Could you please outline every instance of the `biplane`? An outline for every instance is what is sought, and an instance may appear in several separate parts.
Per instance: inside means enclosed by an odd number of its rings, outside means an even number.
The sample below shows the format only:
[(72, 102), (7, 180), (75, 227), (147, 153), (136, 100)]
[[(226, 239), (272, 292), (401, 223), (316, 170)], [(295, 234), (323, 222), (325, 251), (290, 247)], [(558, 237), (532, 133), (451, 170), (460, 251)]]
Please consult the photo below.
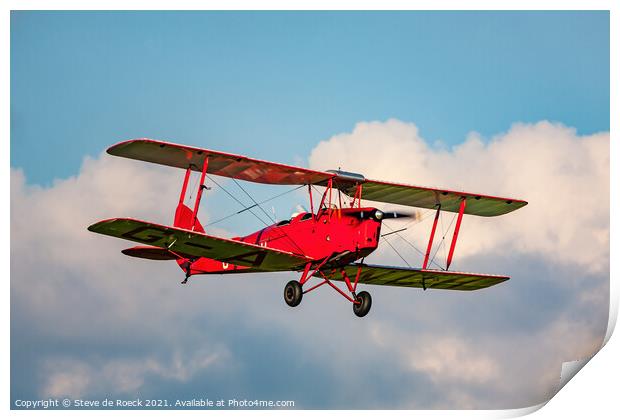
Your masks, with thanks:
[[(465, 214), (486, 217), (502, 215), (524, 207), (527, 201), (438, 188), (431, 188), (367, 179), (361, 174), (335, 170), (320, 171), (250, 158), (244, 156), (148, 139), (137, 139), (119, 143), (106, 150), (109, 154), (183, 169), (185, 173), (172, 227), (130, 218), (114, 218), (101, 221), (88, 227), (90, 231), (142, 244), (122, 251), (125, 255), (152, 260), (174, 260), (184, 272), (184, 285), (191, 276), (203, 274), (224, 274), (290, 271), (300, 273), (300, 280), (291, 280), (284, 286), (284, 301), (291, 307), (299, 306), (304, 295), (326, 284), (352, 303), (354, 314), (362, 318), (369, 312), (372, 301), (369, 292), (357, 290), (359, 284), (470, 291), (489, 287), (510, 279), (506, 276), (448, 271), (452, 262), (462, 219)], [(248, 235), (228, 239), (208, 234), (197, 217), (204, 191), (210, 189), (204, 184), (207, 174), (257, 183), (307, 187), (310, 211), (301, 212), (288, 219), (276, 222)], [(434, 217), (421, 268), (386, 266), (363, 263), (365, 258), (378, 248), (382, 225), (384, 220), (411, 217), (410, 213), (383, 210), (362, 205), (362, 200), (428, 209)], [(444, 269), (429, 269), (429, 260), (441, 211), (455, 213), (456, 221)], [(193, 171), (200, 175), (192, 209), (185, 202), (190, 177)], [(321, 199), (315, 212), (313, 189)], [(254, 200), (253, 208), (262, 205)], [(308, 286), (315, 277), (314, 285)]]

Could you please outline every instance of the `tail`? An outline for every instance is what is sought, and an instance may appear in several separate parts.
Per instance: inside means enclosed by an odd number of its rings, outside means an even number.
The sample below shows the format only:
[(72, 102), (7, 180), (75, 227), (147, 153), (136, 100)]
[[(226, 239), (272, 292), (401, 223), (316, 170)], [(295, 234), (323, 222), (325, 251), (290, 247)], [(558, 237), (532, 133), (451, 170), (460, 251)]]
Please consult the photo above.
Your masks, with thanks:
[(194, 221), (194, 212), (188, 207), (182, 203), (179, 203), (176, 210), (174, 220), (173, 227), (179, 227), (184, 229), (193, 230), (197, 232), (204, 233), (205, 231), (203, 227), (197, 217)]
[[(121, 251), (124, 254), (133, 257), (152, 260), (177, 260), (180, 265), (185, 262), (183, 259), (179, 260), (179, 254), (170, 252), (169, 250), (163, 248), (150, 246), (138, 246), (126, 249)], [(196, 232), (205, 233), (204, 229), (197, 219), (194, 224), (193, 211), (183, 204), (179, 204), (175, 213), (174, 226), (186, 229), (191, 230), (193, 225)], [(187, 272), (187, 267), (181, 267)]]

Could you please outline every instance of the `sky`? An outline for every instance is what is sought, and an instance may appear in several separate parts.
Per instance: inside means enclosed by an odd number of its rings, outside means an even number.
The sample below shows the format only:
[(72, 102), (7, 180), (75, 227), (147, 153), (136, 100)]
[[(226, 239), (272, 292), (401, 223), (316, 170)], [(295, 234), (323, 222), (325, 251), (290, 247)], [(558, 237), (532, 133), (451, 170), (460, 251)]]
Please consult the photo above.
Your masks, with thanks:
[[(607, 326), (609, 281), (609, 15), (605, 12), (417, 12), (399, 13), (11, 12), (11, 398), (215, 398), (293, 399), (299, 408), (517, 408), (544, 402), (556, 392), (562, 362), (588, 356), (599, 348)], [(453, 269), (511, 275), (506, 283), (474, 293), (417, 290), (372, 286), (373, 309), (363, 321), (353, 316), (349, 303), (323, 289), (293, 310), (282, 302), (282, 289), (291, 273), (202, 277), (180, 287), (182, 274), (174, 264), (131, 260), (118, 252), (129, 243), (93, 235), (84, 228), (99, 219), (124, 215), (169, 224), (183, 175), (177, 170), (115, 158), (103, 153), (110, 144), (134, 137), (149, 137), (321, 169), (341, 167), (374, 178), (516, 197), (530, 202), (523, 210), (498, 218), (465, 217)], [(240, 208), (218, 186), (212, 184), (199, 216), (205, 225)], [(208, 232), (229, 237), (261, 228), (261, 224), (248, 213), (208, 227)], [(280, 219), (308, 199), (297, 190), (265, 206)], [(431, 219), (406, 225), (405, 238), (423, 249)], [(373, 263), (403, 265), (403, 261), (384, 245), (371, 257)], [(258, 200), (287, 189), (245, 184)], [(393, 238), (410, 265), (420, 265), (420, 255)], [(247, 201), (229, 181), (218, 179), (225, 188)]]
[(607, 12), (381, 12), (281, 13), (259, 12), (233, 13), (183, 12), (13, 12), (11, 36), (11, 165), (25, 169), (29, 182), (48, 186), (53, 179), (76, 175), (85, 154), (95, 156), (113, 142), (136, 137), (158, 138), (290, 163), (306, 158), (316, 143), (340, 132), (350, 131), (357, 122), (396, 118), (417, 123), (425, 139), (457, 145), (472, 130), (488, 137), (508, 129), (513, 122), (559, 121), (586, 134), (609, 129), (609, 21)]

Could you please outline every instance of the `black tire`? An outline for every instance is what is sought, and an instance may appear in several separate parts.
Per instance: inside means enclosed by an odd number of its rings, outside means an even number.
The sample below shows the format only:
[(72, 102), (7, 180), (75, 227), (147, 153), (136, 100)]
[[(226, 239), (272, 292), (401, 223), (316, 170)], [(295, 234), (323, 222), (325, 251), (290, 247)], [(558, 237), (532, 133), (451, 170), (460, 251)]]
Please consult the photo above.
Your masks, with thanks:
[(303, 291), (300, 282), (293, 280), (287, 283), (284, 289), (284, 299), (287, 304), (292, 307), (298, 306), (301, 302), (303, 295)]
[(372, 303), (371, 295), (367, 291), (362, 291), (356, 295), (356, 301), (359, 301), (359, 303), (353, 303), (353, 310), (355, 314), (359, 317), (363, 317), (369, 313)]

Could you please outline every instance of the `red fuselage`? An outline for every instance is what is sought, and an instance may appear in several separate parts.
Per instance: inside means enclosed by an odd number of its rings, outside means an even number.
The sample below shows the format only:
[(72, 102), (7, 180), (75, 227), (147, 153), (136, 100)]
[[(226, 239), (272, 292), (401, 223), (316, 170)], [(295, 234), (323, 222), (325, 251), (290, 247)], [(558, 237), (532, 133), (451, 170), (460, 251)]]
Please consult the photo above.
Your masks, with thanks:
[[(381, 220), (376, 217), (376, 208), (355, 208), (331, 209), (323, 208), (317, 214), (307, 213), (301, 213), (289, 220), (282, 221), (243, 237), (233, 238), (240, 241), (309, 257), (316, 262), (320, 262), (329, 257), (329, 266), (339, 266), (353, 262), (370, 254), (377, 248), (380, 236)], [(207, 258), (200, 258), (191, 265), (191, 274), (224, 273), (235, 271), (256, 271), (248, 267), (231, 264)], [(185, 260), (177, 260), (181, 264)]]

